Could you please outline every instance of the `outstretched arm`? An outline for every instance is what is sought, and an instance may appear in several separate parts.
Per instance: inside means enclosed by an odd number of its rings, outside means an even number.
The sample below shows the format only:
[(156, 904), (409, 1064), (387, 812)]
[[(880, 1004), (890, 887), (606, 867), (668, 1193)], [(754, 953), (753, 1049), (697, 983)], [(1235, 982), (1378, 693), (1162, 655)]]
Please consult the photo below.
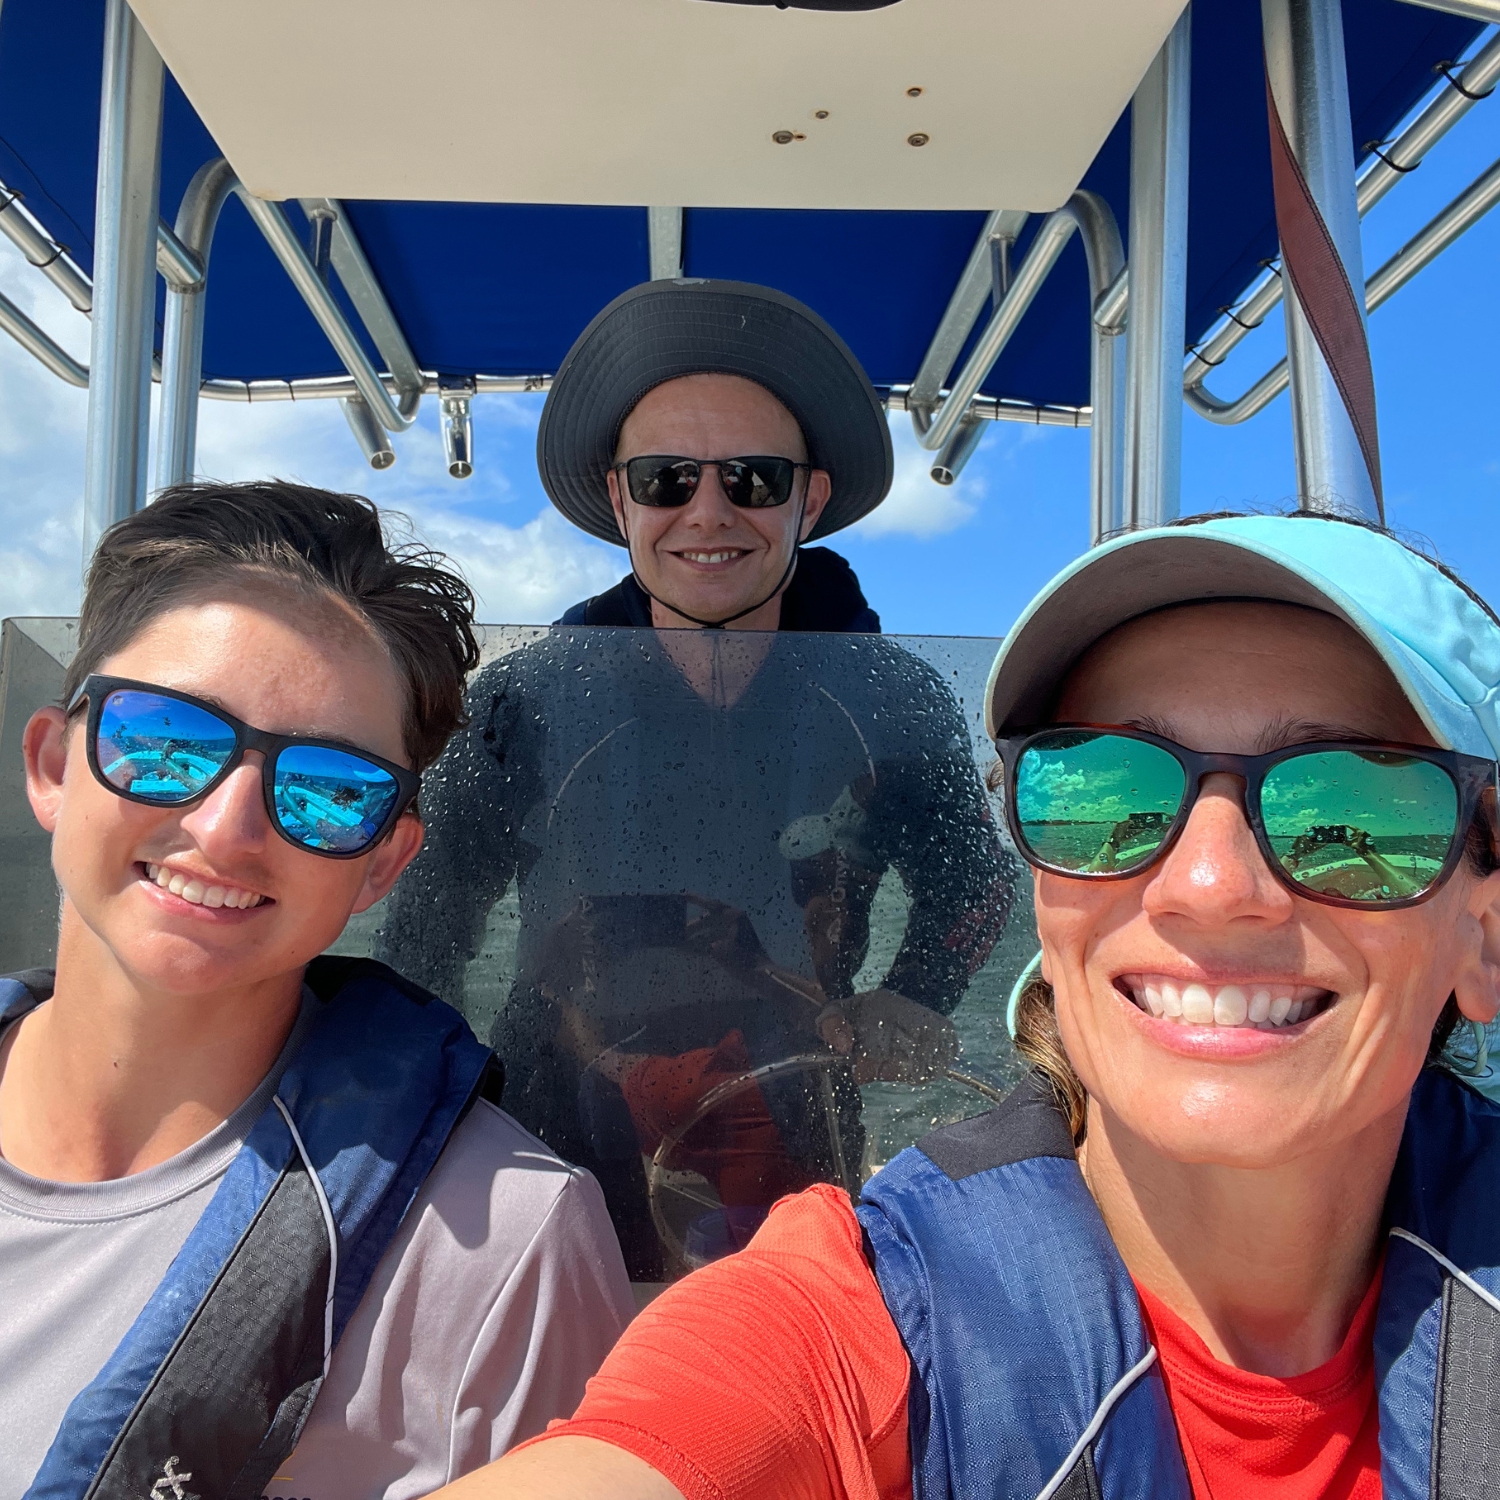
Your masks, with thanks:
[(441, 1500), (685, 1500), (681, 1491), (644, 1460), (612, 1444), (588, 1437), (560, 1437), (539, 1445), (523, 1448), (437, 1492)]
[(863, 1252), (860, 1228), (847, 1195), (824, 1184), (782, 1201), (746, 1250), (702, 1269), (670, 1287), (628, 1327), (594, 1379), (573, 1419), (440, 1493), (455, 1500), (892, 1500), (910, 1496), (911, 1465), (906, 1419), (910, 1363)]

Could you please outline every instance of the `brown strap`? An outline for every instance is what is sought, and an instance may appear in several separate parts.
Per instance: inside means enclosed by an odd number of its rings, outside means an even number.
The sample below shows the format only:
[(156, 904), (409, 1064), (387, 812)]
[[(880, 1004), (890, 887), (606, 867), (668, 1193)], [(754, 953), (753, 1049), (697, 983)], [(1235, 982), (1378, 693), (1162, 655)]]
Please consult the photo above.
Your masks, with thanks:
[(1267, 75), (1266, 83), (1275, 207), (1284, 270), (1343, 401), (1365, 461), (1382, 524), (1385, 516), (1377, 430), (1375, 388), (1366, 332), (1355, 290), (1288, 140)]

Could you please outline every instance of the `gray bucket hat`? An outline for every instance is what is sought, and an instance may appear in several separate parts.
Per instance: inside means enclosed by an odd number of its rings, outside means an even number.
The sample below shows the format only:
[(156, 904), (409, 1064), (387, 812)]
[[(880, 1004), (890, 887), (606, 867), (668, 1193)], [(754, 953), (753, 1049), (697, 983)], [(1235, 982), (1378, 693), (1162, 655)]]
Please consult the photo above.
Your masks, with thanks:
[(599, 313), (577, 339), (555, 377), (539, 424), (536, 461), (551, 502), (572, 522), (601, 539), (623, 546), (608, 499), (607, 478), (623, 420), (646, 393), (666, 381), (698, 372), (741, 375), (764, 387), (787, 407), (802, 429), (812, 464), (830, 472), (833, 493), (809, 540), (835, 533), (872, 511), (886, 496), (893, 478), (892, 446), (884, 410), (866, 374), (845, 343), (823, 319), (796, 299), (770, 288), (745, 283), (684, 278), (643, 283), (622, 294)]

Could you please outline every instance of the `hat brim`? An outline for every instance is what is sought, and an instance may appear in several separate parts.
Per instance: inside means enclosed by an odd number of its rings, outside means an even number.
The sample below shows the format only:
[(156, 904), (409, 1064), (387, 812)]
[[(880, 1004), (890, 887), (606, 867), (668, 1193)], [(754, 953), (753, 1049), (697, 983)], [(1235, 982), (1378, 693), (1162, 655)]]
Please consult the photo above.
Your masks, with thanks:
[(742, 376), (764, 387), (786, 406), (802, 429), (812, 463), (831, 475), (831, 496), (808, 541), (829, 535), (864, 517), (885, 498), (893, 478), (892, 445), (884, 409), (860, 364), (832, 328), (803, 304), (773, 289), (738, 282), (683, 279), (645, 283), (616, 298), (584, 329), (556, 375), (539, 423), (537, 446), (538, 471), (551, 501), (568, 519), (598, 538), (623, 546), (608, 497), (607, 479), (622, 422), (645, 393), (665, 382), (689, 374), (724, 373)]
[(1120, 538), (1083, 556), (1035, 599), (1005, 639), (990, 674), (985, 697), (985, 722), (989, 737), (1043, 723), (1064, 677), (1089, 647), (1113, 629), (1134, 618), (1171, 605), (1218, 599), (1253, 599), (1304, 605), (1343, 620), (1374, 648), (1440, 747), (1455, 748), (1450, 732), (1431, 711), (1425, 694), (1389, 635), (1348, 594), (1292, 556), (1243, 536), (1212, 532), (1207, 526), (1138, 533)]

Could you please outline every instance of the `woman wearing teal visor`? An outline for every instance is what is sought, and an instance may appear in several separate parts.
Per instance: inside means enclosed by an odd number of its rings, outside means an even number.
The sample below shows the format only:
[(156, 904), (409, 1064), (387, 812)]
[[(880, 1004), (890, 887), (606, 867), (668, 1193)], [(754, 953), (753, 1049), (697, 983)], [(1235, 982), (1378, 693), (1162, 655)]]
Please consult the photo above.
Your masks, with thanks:
[(1126, 536), (1095, 550), (1047, 586), (1005, 641), (985, 705), (1011, 836), (1034, 870), (1040, 958), (1014, 1009), (1016, 1040), (1035, 1070), (996, 1111), (929, 1135), (871, 1179), (857, 1208), (828, 1186), (782, 1201), (749, 1248), (675, 1285), (629, 1328), (571, 1421), (457, 1486), (463, 1496), (867, 1500), (1205, 1500), (1274, 1495), (1280, 1500), (1452, 1500), (1500, 1493), (1500, 1111), (1460, 1076), (1483, 1066), (1484, 1029), (1500, 1008), (1500, 877), (1495, 830), (1500, 620), (1450, 574), (1375, 528), (1304, 516), (1218, 518)]

